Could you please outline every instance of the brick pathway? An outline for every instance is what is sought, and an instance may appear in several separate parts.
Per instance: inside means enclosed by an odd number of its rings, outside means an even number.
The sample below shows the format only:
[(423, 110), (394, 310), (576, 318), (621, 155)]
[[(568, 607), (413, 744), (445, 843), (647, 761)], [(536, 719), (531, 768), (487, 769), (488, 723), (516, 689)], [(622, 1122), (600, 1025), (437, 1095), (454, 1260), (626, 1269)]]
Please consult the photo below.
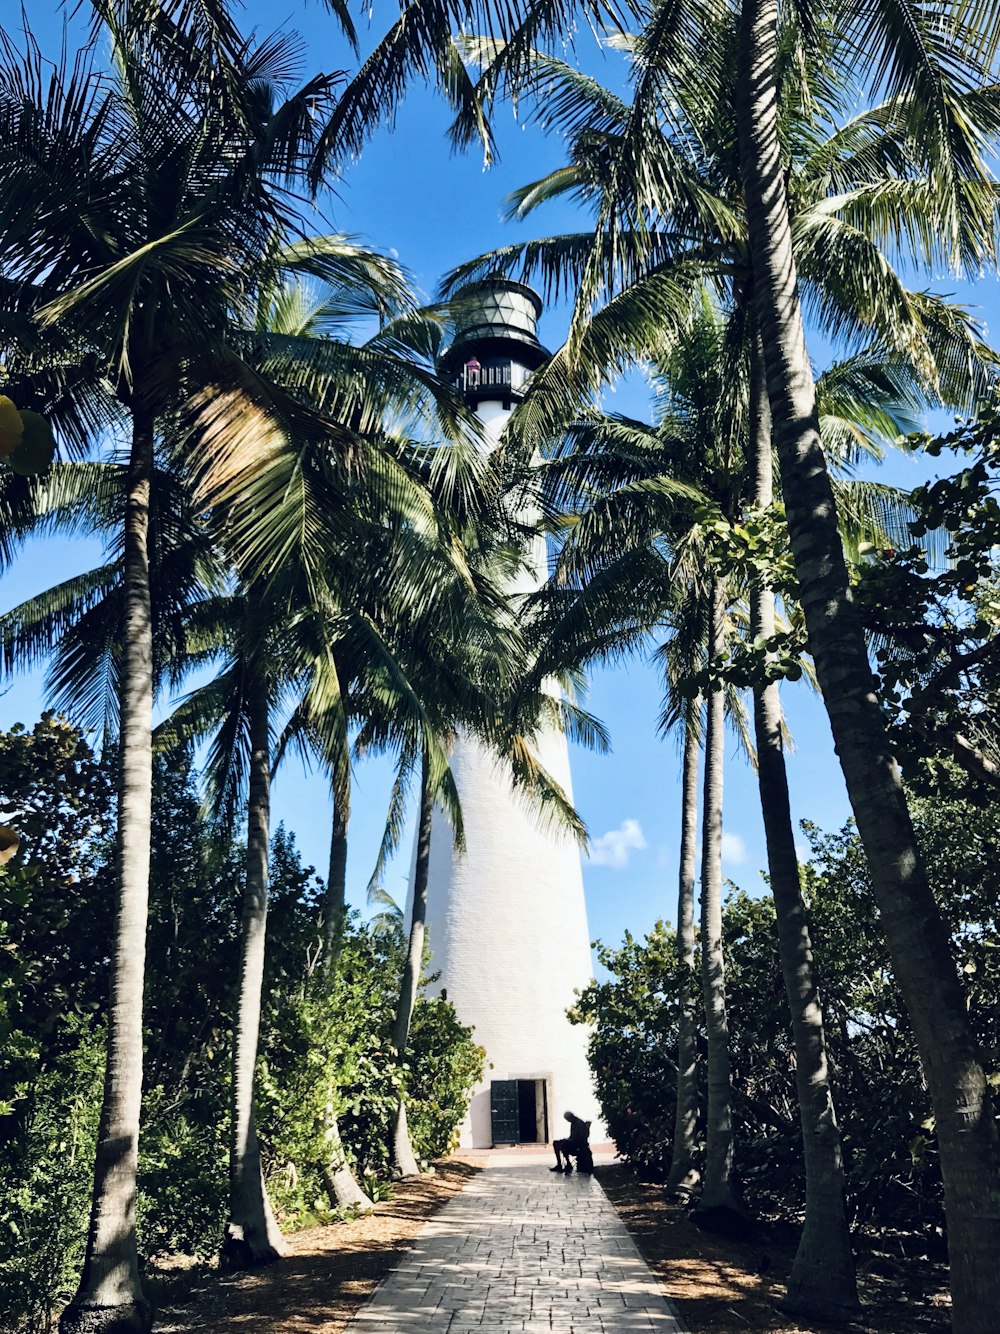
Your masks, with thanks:
[(584, 1176), (549, 1173), (549, 1161), (526, 1163), (490, 1163), (428, 1223), (398, 1267), (383, 1279), (375, 1294), (351, 1324), (349, 1334), (516, 1334), (554, 1330), (560, 1334), (684, 1334), (684, 1327), (595, 1179)]

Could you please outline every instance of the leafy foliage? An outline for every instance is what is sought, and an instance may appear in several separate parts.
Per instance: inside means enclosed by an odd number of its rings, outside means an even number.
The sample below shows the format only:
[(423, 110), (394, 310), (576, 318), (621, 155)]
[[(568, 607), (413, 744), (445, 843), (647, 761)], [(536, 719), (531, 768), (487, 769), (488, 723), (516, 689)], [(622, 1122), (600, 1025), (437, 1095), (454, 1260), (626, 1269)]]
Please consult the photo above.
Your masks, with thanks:
[[(8, 1334), (47, 1329), (52, 1300), (69, 1289), (83, 1254), (99, 1113), (105, 1037), (100, 1015), (106, 989), (113, 872), (113, 797), (107, 762), (97, 762), (79, 730), (47, 714), (30, 732), (20, 726), (0, 735), (0, 802), (21, 835), (20, 849), (0, 879), (0, 1099), (0, 1332)], [(261, 1045), (259, 1116), (265, 1171), (285, 1225), (331, 1215), (323, 1187), (325, 1107), (335, 1106), (346, 1151), (380, 1193), (390, 1172), (386, 1149), (400, 1089), (407, 1098), (416, 1152), (426, 1161), (448, 1151), (484, 1058), (445, 1000), (418, 1001), (408, 1065), (397, 1067), (389, 1041), (402, 961), (399, 942), (371, 935), (354, 921), (347, 932), (336, 986), (329, 992), (319, 980), (321, 882), (301, 862), (292, 836), (280, 827), (273, 838), (266, 1007)], [(139, 1241), (146, 1258), (177, 1252), (208, 1256), (219, 1246), (227, 1192), (227, 1107), (232, 1023), (239, 969), (239, 904), (244, 850), (204, 818), (189, 755), (183, 748), (157, 758), (154, 787), (149, 947), (145, 1013), (147, 1073), (139, 1169)]]
[(293, 843), (279, 830), (273, 850), (270, 928), (272, 941), (261, 1044), (262, 1057), (258, 1089), (262, 1147), (271, 1199), (286, 1220), (330, 1214), (323, 1175), (331, 1154), (327, 1134), (329, 1109), (336, 1114), (345, 1151), (372, 1193), (392, 1175), (389, 1147), (400, 1093), (405, 1097), (415, 1152), (425, 1163), (449, 1151), (473, 1086), (482, 1073), (484, 1055), (447, 1001), (422, 998), (417, 1002), (406, 1064), (396, 1062), (391, 1036), (404, 958), (403, 943), (387, 935), (359, 930), (355, 914), (346, 932), (335, 978), (329, 989), (316, 967), (318, 882), (303, 885)]
[[(995, 559), (1000, 530), (1000, 504), (995, 496), (1000, 468), (1000, 412), (993, 402), (975, 418), (940, 438), (916, 437), (913, 443), (931, 455), (961, 464), (954, 472), (916, 489), (910, 496), (916, 519), (909, 525), (913, 540), (903, 548), (883, 547), (857, 574), (857, 595), (875, 653), (894, 738), (902, 761), (945, 755), (963, 766), (975, 779), (993, 789), (1000, 787), (1000, 744), (996, 724), (1000, 690), (997, 662), (1000, 658), (1000, 596)], [(942, 533), (947, 534), (946, 564), (931, 564)]]
[[(826, 1020), (829, 1054), (842, 1126), (849, 1203), (855, 1222), (931, 1228), (943, 1225), (941, 1182), (933, 1121), (913, 1035), (893, 978), (877, 919), (863, 850), (852, 824), (831, 835), (805, 824), (812, 851), (803, 873)], [(773, 907), (770, 901), (733, 889), (724, 909), (728, 1001), (741, 1175), (749, 1201), (763, 1213), (801, 1209), (804, 1185), (790, 1032), (779, 965)], [(598, 957), (611, 976), (585, 990), (572, 1017), (594, 1025), (589, 1054), (603, 1111), (620, 1151), (650, 1176), (664, 1179), (670, 1163), (675, 1078), (677, 961), (672, 929), (660, 922), (643, 942), (628, 936), (617, 950), (601, 945)], [(996, 1083), (1000, 1083), (1000, 931), (996, 867), (989, 855), (1000, 810), (955, 765), (926, 761), (911, 787), (934, 795), (910, 795), (918, 836), (951, 930), (954, 950), (968, 981), (970, 1017)]]

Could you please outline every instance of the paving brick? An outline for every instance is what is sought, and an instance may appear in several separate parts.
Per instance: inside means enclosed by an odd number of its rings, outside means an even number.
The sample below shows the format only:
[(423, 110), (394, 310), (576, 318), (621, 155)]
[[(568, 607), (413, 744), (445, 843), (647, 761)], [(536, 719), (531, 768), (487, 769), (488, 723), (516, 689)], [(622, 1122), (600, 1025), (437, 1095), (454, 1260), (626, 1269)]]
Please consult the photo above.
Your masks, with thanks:
[(425, 1226), (400, 1264), (382, 1280), (374, 1295), (351, 1323), (351, 1334), (513, 1334), (686, 1334), (676, 1312), (593, 1177), (550, 1174), (545, 1163), (490, 1163)]

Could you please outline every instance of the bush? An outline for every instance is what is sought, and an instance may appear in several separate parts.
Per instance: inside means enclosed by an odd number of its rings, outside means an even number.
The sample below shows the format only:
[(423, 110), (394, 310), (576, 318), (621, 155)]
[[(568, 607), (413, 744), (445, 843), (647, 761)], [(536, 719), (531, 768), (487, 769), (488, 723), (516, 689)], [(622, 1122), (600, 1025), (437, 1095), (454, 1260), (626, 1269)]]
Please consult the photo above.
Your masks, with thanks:
[(421, 998), (415, 1006), (410, 1036), (409, 1064), (406, 1073), (407, 1118), (414, 1152), (419, 1161), (427, 1163), (457, 1148), (460, 1129), (472, 1091), (482, 1076), (486, 1057), (485, 1050), (474, 1043), (471, 1029), (459, 1022), (452, 1004), (446, 1000)]
[(356, 1172), (376, 1194), (392, 1172), (389, 1149), (399, 1097), (406, 1096), (414, 1152), (425, 1162), (448, 1151), (464, 1116), (471, 1089), (481, 1074), (484, 1056), (447, 1001), (419, 999), (415, 1006), (408, 1063), (399, 1067), (392, 1052), (391, 1037), (402, 959), (394, 943), (358, 930), (356, 914), (345, 936), (337, 977), (329, 993), (318, 977), (302, 978), (290, 973), (275, 982), (269, 997), (258, 1093), (260, 1135), (271, 1197), (283, 1220), (291, 1224), (332, 1215), (323, 1179), (329, 1155), (328, 1131), (330, 1110), (337, 1116), (343, 1147)]
[[(85, 1244), (104, 1065), (103, 1029), (99, 1017), (107, 991), (107, 951), (114, 901), (112, 784), (77, 730), (49, 714), (33, 729), (0, 733), (0, 804), (18, 810), (21, 847), (0, 882), (0, 1334), (48, 1330), (52, 1304), (75, 1283)], [(272, 842), (270, 911), (257, 1112), (263, 1159), (275, 1205), (286, 1225), (332, 1214), (324, 1185), (331, 1111), (338, 1116), (344, 1148), (371, 1191), (379, 1194), (390, 1174), (389, 1142), (399, 1097), (407, 1096), (415, 1151), (426, 1160), (449, 1149), (484, 1058), (446, 1001), (417, 1000), (409, 1062), (399, 1066), (389, 1041), (403, 961), (399, 942), (367, 934), (353, 918), (334, 985), (328, 992), (317, 973), (322, 885), (300, 859), (292, 837), (279, 827)], [(148, 947), (150, 960), (145, 997), (145, 1079), (137, 1203), (138, 1245), (145, 1258), (176, 1252), (206, 1256), (218, 1250), (226, 1211), (231, 1032), (239, 972), (239, 905), (245, 852), (204, 820), (188, 754), (160, 755), (155, 763)]]
[(66, 1038), (75, 1033), (75, 1045), (53, 1068), (41, 1074), (19, 1107), (20, 1134), (4, 1147), (0, 1169), (6, 1186), (0, 1199), (0, 1331), (4, 1334), (34, 1334), (50, 1330), (52, 1308), (61, 1296), (70, 1296), (85, 1251), (104, 1066), (104, 1032), (86, 1020), (68, 1019), (65, 1028)]
[(176, 1101), (160, 1086), (145, 1095), (139, 1161), (137, 1219), (141, 1255), (151, 1258), (178, 1253), (206, 1258), (218, 1252), (228, 1196), (228, 1149), (225, 1098), (227, 1079), (219, 1069), (215, 1079)]
[[(829, 1064), (844, 1148), (848, 1203), (856, 1222), (925, 1229), (943, 1226), (942, 1188), (933, 1119), (908, 1018), (891, 972), (861, 844), (853, 824), (829, 836), (805, 824), (812, 857), (803, 870), (803, 887), (811, 918), (816, 966), (826, 1020)], [(738, 1169), (749, 1205), (759, 1211), (798, 1215), (804, 1202), (804, 1174), (794, 1074), (794, 1050), (779, 962), (772, 901), (734, 890), (725, 902), (723, 920)], [(669, 1169), (674, 1119), (677, 969), (673, 930), (661, 923), (641, 942), (628, 935), (619, 950), (599, 945), (599, 960), (612, 976), (585, 990), (572, 1016), (593, 1025), (589, 1054), (603, 1113), (620, 1151), (646, 1173), (661, 1179)], [(931, 795), (910, 792), (915, 826), (943, 914), (951, 923), (955, 956), (966, 977), (971, 1020), (988, 1061), (1000, 1054), (1000, 936), (995, 908), (1000, 896), (1000, 869), (992, 855), (1000, 804), (983, 798), (955, 768), (935, 762)]]

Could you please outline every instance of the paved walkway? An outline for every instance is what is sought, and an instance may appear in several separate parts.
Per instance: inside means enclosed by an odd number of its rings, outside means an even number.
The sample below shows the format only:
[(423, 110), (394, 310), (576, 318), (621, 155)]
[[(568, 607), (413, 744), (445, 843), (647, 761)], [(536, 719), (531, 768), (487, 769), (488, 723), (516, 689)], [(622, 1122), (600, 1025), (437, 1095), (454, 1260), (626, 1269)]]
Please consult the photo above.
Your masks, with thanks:
[(492, 1161), (426, 1225), (398, 1267), (383, 1279), (373, 1297), (352, 1322), (349, 1334), (516, 1334), (554, 1330), (560, 1334), (684, 1334), (678, 1317), (594, 1177), (550, 1174), (550, 1159), (527, 1162)]

